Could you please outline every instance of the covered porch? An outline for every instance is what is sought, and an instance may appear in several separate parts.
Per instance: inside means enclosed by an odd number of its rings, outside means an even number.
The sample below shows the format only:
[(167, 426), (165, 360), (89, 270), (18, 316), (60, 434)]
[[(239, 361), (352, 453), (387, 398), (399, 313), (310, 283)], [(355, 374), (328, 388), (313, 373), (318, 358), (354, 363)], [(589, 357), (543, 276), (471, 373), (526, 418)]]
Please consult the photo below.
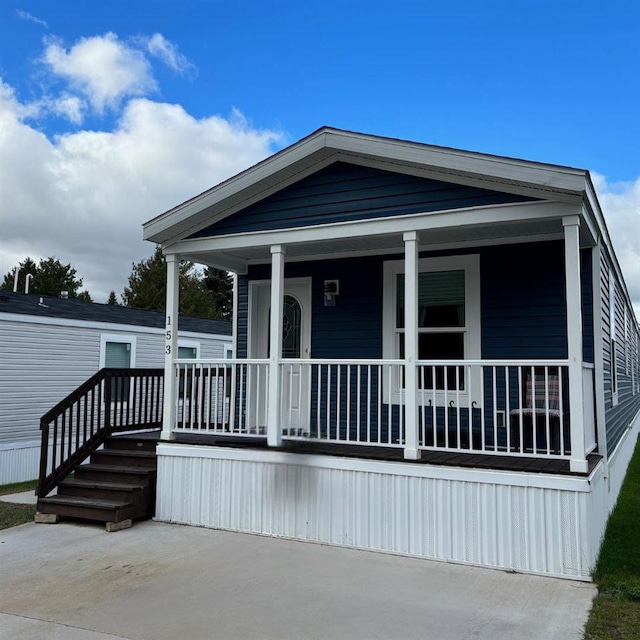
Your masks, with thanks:
[[(580, 270), (589, 265), (594, 237), (575, 207), (556, 203), (525, 203), (475, 211), (471, 222), (467, 212), (454, 212), (444, 223), (443, 214), (385, 221), (368, 221), (320, 227), (186, 240), (165, 249), (168, 267), (166, 387), (162, 439), (181, 442), (285, 449), (292, 451), (488, 468), (588, 474), (597, 459), (595, 368), (583, 335), (584, 296), (591, 281)], [(178, 311), (178, 265), (181, 258), (235, 270), (235, 358), (223, 360), (179, 359), (170, 320)], [(506, 281), (517, 260), (522, 279), (541, 269), (540, 280), (550, 280), (536, 295), (557, 298), (556, 321), (564, 326), (555, 334), (533, 336), (533, 343), (544, 345), (537, 353), (511, 348), (509, 313), (492, 327), (490, 298), (499, 290), (501, 269)], [(523, 282), (523, 295), (540, 284)], [(537, 255), (541, 266), (525, 263)], [(344, 321), (347, 311), (354, 320), (349, 326)]]

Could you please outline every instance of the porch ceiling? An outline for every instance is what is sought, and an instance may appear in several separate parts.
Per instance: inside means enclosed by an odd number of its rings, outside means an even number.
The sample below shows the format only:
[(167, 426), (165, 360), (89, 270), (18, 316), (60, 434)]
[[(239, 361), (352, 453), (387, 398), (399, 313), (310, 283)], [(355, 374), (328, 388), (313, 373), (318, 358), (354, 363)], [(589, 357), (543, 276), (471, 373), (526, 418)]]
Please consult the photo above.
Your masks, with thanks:
[[(488, 225), (464, 225), (418, 231), (419, 249), (423, 251), (512, 243), (561, 239), (563, 235), (562, 217), (523, 222), (499, 222)], [(374, 235), (288, 242), (283, 238), (280, 242), (285, 248), (287, 261), (326, 259), (364, 255), (404, 253), (403, 231), (399, 230), (378, 235)], [(221, 240), (208, 242), (194, 242), (190, 250), (186, 241), (180, 248), (180, 255), (193, 261), (243, 273), (250, 264), (267, 263), (271, 261), (271, 241), (265, 234), (265, 243), (252, 246), (218, 246)], [(591, 245), (591, 236), (583, 229), (583, 245)]]

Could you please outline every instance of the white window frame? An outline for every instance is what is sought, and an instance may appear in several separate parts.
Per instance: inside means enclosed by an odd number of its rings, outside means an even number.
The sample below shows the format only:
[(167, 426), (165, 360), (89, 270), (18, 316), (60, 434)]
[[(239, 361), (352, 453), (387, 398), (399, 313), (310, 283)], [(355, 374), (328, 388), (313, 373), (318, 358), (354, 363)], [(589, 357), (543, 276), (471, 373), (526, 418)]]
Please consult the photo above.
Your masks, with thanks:
[(234, 353), (233, 344), (229, 343), (225, 343), (224, 346), (224, 358), (225, 360), (234, 358)]
[(130, 344), (130, 368), (135, 368), (136, 364), (136, 348), (137, 338), (135, 335), (119, 334), (100, 334), (99, 370), (105, 367), (106, 355), (106, 343), (121, 343)]
[(201, 345), (200, 341), (189, 340), (183, 339), (178, 338), (178, 344), (177, 342), (178, 351), (180, 347), (196, 349), (196, 358), (199, 359), (200, 357), (200, 351)]
[[(99, 369), (104, 368), (106, 363), (106, 347), (107, 343), (121, 343), (130, 345), (130, 359), (129, 368), (135, 368), (136, 362), (136, 356), (137, 336), (129, 334), (100, 334), (100, 341)], [(124, 400), (116, 399), (112, 400), (112, 404), (119, 406), (121, 402), (127, 403), (131, 401), (133, 390), (131, 384), (129, 387), (128, 399), (126, 396)]]
[[(445, 271), (465, 271), (465, 326), (459, 328), (464, 335), (464, 360), (481, 360), (481, 306), (480, 275), (480, 254), (467, 254), (419, 259), (418, 268), (419, 273)], [(396, 336), (398, 332), (396, 326), (397, 275), (405, 273), (405, 260), (384, 261), (383, 274), (383, 359), (398, 359)], [(479, 367), (478, 374), (472, 375), (464, 391), (459, 392), (461, 406), (468, 406), (470, 397), (479, 404), (479, 386)], [(400, 379), (398, 378), (392, 386), (391, 403), (403, 402), (404, 390), (400, 388)], [(439, 333), (443, 331), (424, 328), (417, 331), (421, 333)], [(444, 391), (436, 391), (436, 401), (445, 400)], [(384, 385), (385, 402), (389, 402), (387, 384)], [(430, 392), (429, 397), (433, 397)]]

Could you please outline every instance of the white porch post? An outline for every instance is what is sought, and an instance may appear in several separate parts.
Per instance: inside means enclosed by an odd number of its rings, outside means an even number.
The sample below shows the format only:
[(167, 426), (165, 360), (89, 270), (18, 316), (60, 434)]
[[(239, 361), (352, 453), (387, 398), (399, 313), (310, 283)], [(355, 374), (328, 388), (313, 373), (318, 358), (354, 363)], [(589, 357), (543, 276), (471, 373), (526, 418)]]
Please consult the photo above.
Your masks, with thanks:
[(163, 400), (163, 418), (161, 439), (166, 440), (171, 439), (175, 422), (176, 400), (176, 375), (173, 361), (177, 354), (177, 346), (179, 295), (179, 258), (174, 254), (170, 254), (166, 256), (167, 271), (166, 296), (165, 341), (164, 387)]
[(417, 383), (418, 337), (418, 241), (417, 232), (404, 232), (403, 236), (405, 247), (405, 288), (404, 295), (405, 331), (405, 361), (404, 365), (405, 377), (405, 439), (404, 458), (416, 460), (422, 456), (418, 447), (419, 437)]
[(282, 346), (283, 324), (284, 259), (285, 251), (283, 246), (274, 244), (271, 248), (272, 260), (271, 284), (270, 327), (269, 369), (268, 398), (267, 435), (268, 445), (272, 447), (280, 446), (282, 442), (282, 433), (280, 419), (281, 390), (280, 369), (280, 362)]
[(584, 473), (588, 470), (588, 466), (585, 453), (585, 438), (583, 418), (583, 398), (582, 365), (583, 354), (582, 341), (581, 288), (580, 267), (580, 243), (579, 236), (580, 220), (579, 216), (568, 216), (563, 218), (565, 253), (565, 270), (567, 313), (567, 328), (569, 371), (569, 400), (571, 435), (571, 452), (570, 467), (571, 471)]

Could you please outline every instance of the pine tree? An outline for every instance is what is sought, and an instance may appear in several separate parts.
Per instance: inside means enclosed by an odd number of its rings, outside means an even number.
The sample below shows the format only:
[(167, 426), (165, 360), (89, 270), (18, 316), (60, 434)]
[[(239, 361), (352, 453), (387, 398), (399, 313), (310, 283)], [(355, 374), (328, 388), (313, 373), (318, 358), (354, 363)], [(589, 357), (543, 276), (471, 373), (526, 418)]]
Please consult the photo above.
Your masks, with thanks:
[[(30, 292), (43, 295), (60, 296), (62, 292), (66, 291), (69, 298), (92, 301), (88, 291), (80, 291), (83, 283), (82, 278), (78, 278), (76, 269), (69, 264), (62, 264), (57, 258), (51, 257), (40, 260), (37, 264), (32, 258), (28, 257), (17, 265), (19, 269), (18, 280), (18, 291), (24, 292), (27, 274), (31, 274), (33, 278), (29, 287)], [(0, 289), (12, 291), (14, 286), (15, 267), (5, 275)]]
[[(148, 309), (164, 312), (166, 296), (166, 262), (161, 249), (158, 245), (152, 256), (132, 265), (132, 270), (122, 296), (123, 305), (143, 309)], [(184, 315), (221, 319), (225, 317), (225, 307), (219, 296), (208, 289), (204, 276), (197, 270), (192, 262), (182, 261), (179, 267), (179, 312)]]

